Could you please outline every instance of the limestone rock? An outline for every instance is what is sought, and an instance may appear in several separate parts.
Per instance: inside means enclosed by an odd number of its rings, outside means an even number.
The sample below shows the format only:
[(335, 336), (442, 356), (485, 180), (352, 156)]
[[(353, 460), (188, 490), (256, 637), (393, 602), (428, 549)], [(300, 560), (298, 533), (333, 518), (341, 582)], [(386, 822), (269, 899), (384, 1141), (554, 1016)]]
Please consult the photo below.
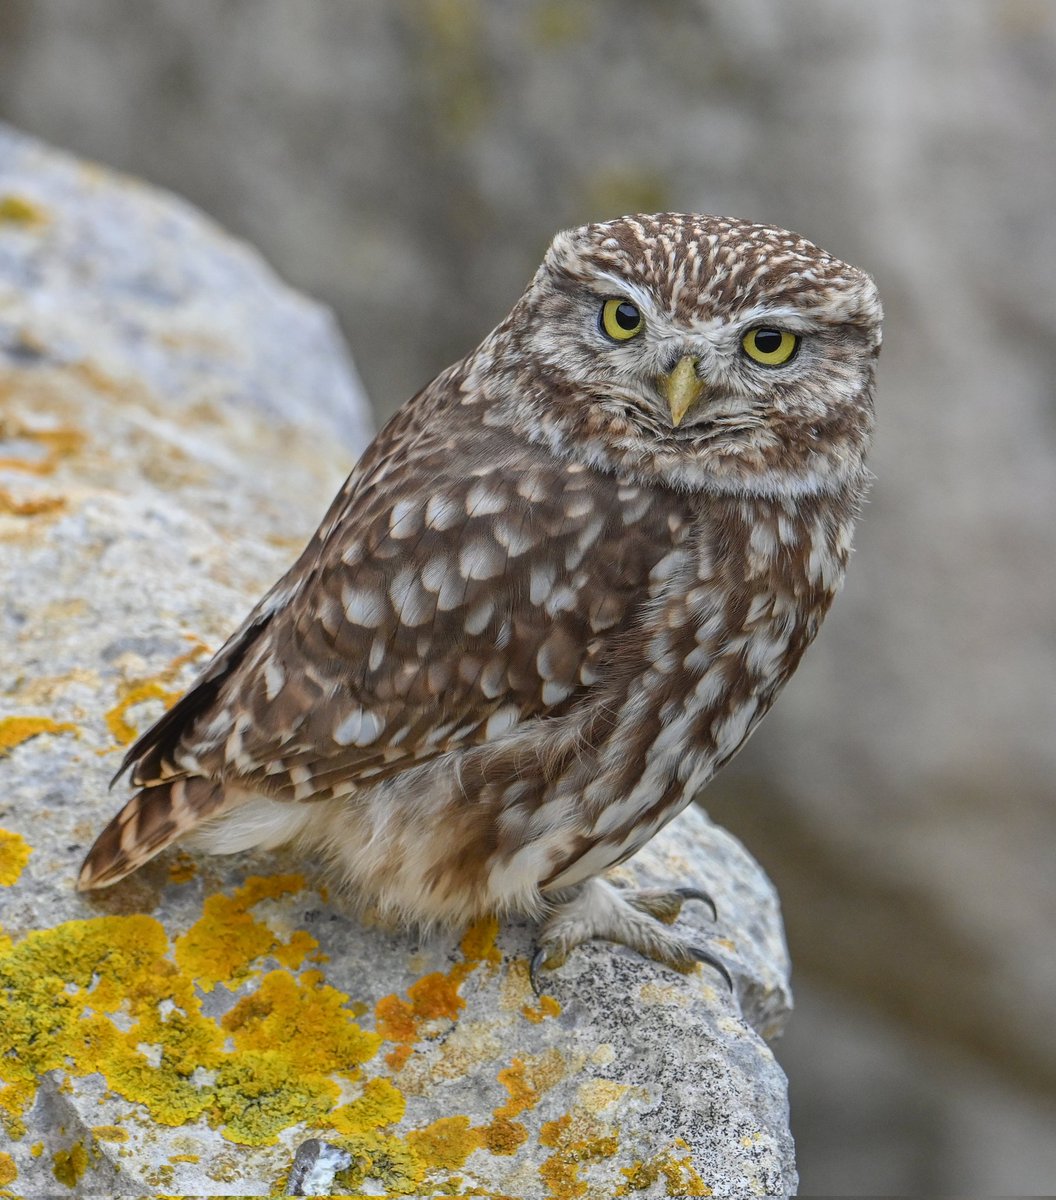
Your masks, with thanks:
[(533, 928), (489, 923), (427, 940), (357, 921), (308, 864), (281, 854), (213, 859), (167, 854), (116, 888), (84, 899), (72, 890), (83, 849), (122, 799), (106, 791), (121, 748), (177, 694), (310, 533), (366, 437), (365, 405), (328, 315), (283, 287), (252, 252), (234, 243), (183, 203), (0, 130), (0, 859), (0, 1166), (19, 1193), (124, 1194), (268, 1194), (286, 1187), (298, 1145), (337, 1146), (335, 1189), (366, 1195), (648, 1196), (789, 1194), (796, 1187), (784, 1079), (762, 1037), (778, 1033), (789, 1009), (788, 966), (775, 894), (758, 868), (734, 840), (691, 810), (619, 873), (644, 884), (703, 883), (718, 901), (718, 926), (688, 908), (684, 916), (732, 967), (737, 996), (706, 970), (685, 978), (604, 944), (580, 949), (535, 998), (526, 980)]

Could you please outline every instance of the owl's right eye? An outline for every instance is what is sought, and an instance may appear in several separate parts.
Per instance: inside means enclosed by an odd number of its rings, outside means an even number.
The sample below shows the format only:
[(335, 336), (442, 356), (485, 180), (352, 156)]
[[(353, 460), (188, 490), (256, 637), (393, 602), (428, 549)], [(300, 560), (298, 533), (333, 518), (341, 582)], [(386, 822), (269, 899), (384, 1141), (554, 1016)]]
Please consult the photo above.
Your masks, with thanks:
[(620, 342), (629, 340), (638, 334), (644, 326), (644, 320), (640, 309), (630, 301), (614, 298), (606, 301), (602, 308), (599, 321), (602, 330), (609, 338)]

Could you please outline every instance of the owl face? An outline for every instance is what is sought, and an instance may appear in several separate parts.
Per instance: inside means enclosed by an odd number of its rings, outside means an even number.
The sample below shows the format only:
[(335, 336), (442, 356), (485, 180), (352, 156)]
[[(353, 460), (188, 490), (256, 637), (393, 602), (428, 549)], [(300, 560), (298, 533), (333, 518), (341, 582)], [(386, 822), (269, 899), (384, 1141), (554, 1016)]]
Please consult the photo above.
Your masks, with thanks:
[(663, 214), (623, 218), (557, 235), (532, 283), (503, 329), (540, 384), (531, 394), (531, 435), (599, 467), (664, 478), (675, 486), (759, 493), (801, 493), (837, 486), (853, 471), (860, 471), (872, 426), (873, 373), (880, 342), (881, 308), (870, 278), (786, 230), (711, 217)]

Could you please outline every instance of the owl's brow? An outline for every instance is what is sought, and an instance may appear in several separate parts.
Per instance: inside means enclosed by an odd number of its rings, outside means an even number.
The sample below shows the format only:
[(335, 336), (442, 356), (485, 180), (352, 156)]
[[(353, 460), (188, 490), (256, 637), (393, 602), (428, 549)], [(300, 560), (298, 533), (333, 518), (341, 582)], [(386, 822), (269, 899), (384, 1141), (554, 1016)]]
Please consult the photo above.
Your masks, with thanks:
[[(590, 283), (595, 284), (610, 285), (612, 295), (629, 296), (641, 309), (656, 312), (658, 307), (656, 297), (646, 288), (623, 277), (605, 272), (599, 272)], [(594, 287), (600, 294), (606, 291), (604, 287), (600, 289)]]
[(818, 322), (814, 316), (800, 308), (790, 305), (774, 305), (763, 302), (735, 314), (735, 319), (724, 323), (748, 326), (763, 323), (771, 323), (795, 330), (808, 330), (816, 328)]

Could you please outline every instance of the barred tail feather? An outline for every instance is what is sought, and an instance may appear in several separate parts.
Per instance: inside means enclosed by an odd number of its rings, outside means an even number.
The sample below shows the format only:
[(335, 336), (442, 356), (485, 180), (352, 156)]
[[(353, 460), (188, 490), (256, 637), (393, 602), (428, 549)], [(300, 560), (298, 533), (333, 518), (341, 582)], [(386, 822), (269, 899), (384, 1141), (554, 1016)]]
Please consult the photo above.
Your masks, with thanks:
[(78, 890), (84, 891), (111, 885), (137, 869), (178, 838), (218, 811), (224, 800), (222, 784), (202, 777), (184, 777), (147, 787), (135, 794), (100, 834), (84, 860), (78, 880)]

